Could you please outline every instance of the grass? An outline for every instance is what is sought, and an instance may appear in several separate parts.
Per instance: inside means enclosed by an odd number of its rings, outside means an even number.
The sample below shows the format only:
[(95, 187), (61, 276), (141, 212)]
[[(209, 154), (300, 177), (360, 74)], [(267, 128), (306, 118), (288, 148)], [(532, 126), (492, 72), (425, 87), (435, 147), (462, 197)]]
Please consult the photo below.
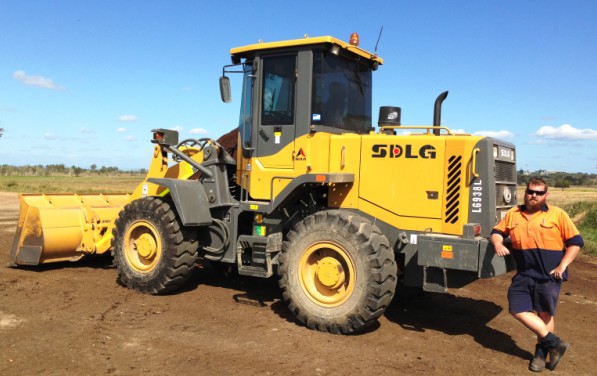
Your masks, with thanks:
[(587, 254), (593, 256), (597, 256), (597, 229), (587, 227), (579, 226), (579, 230), (581, 233), (585, 242), (585, 246), (581, 249), (583, 254)]
[(589, 254), (593, 256), (597, 256), (597, 201), (578, 201), (563, 206), (562, 208), (567, 211), (570, 216), (575, 222), (585, 241), (585, 245), (583, 248), (583, 253)]
[(103, 193), (131, 193), (139, 183), (143, 180), (144, 176), (129, 176), (131, 175), (109, 177), (99, 176), (80, 176), (78, 177), (70, 176), (0, 176), (0, 191), (8, 192), (31, 193), (88, 193), (92, 194)]

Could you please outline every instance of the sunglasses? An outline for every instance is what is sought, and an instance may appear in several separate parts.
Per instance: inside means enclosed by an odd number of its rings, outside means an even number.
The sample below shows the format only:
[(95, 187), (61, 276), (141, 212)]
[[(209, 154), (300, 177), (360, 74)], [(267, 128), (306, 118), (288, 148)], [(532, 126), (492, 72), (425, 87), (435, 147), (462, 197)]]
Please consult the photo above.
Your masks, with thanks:
[(526, 189), (526, 194), (530, 195), (531, 197), (534, 193), (535, 194), (538, 196), (542, 196), (547, 192), (545, 191), (539, 191), (528, 189)]

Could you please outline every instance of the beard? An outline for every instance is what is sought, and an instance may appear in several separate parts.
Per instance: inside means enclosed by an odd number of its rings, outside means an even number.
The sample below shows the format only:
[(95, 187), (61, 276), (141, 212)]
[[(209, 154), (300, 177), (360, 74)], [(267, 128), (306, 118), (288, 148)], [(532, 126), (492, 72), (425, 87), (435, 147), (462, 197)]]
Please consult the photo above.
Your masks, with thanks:
[(534, 197), (536, 198), (532, 197), (525, 196), (525, 204), (526, 210), (527, 212), (534, 213), (540, 210), (541, 210), (542, 205), (541, 200), (539, 200), (536, 196)]

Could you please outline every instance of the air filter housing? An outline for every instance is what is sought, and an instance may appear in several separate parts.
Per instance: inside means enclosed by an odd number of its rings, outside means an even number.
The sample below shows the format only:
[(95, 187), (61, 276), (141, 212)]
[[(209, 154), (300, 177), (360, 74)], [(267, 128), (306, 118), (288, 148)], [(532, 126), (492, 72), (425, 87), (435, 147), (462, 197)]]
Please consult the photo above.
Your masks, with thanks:
[(401, 126), (401, 107), (385, 106), (381, 106), (379, 113), (378, 124), (380, 127), (385, 125), (388, 126)]

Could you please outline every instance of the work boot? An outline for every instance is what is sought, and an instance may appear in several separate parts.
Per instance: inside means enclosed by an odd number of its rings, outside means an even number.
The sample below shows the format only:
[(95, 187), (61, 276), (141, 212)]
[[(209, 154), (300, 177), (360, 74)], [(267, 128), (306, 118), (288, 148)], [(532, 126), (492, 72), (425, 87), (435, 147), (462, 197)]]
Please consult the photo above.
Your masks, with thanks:
[(564, 355), (566, 351), (569, 347), (569, 343), (560, 340), (560, 344), (554, 348), (553, 348), (549, 350), (549, 354), (550, 360), (549, 369), (553, 371), (559, 363)]
[(540, 372), (545, 368), (546, 364), (546, 351), (540, 344), (536, 344), (536, 348), (534, 356), (529, 365), (529, 370), (536, 372)]

